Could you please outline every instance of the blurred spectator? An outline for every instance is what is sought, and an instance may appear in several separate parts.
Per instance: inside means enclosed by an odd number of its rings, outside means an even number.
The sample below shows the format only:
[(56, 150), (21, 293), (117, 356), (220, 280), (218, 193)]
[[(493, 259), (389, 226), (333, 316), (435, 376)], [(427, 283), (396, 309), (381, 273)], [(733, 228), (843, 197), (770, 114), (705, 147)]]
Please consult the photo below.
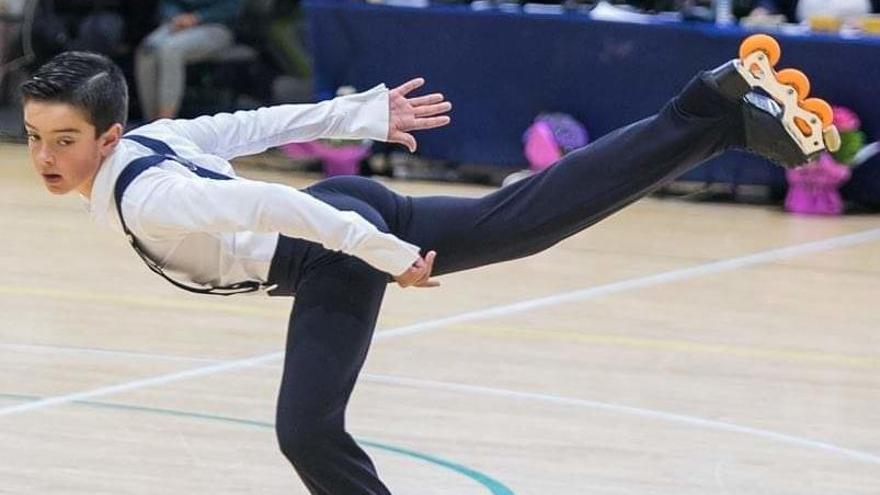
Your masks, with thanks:
[(826, 14), (841, 16), (851, 16), (880, 11), (880, 0), (759, 0), (755, 9), (752, 11), (752, 15), (759, 15), (780, 14), (785, 15), (789, 22), (798, 22), (808, 19), (811, 15)]
[(797, 3), (797, 0), (758, 0), (756, 5), (751, 14), (753, 16), (762, 16), (779, 14), (784, 15), (789, 22), (795, 22), (795, 11)]
[(41, 64), (53, 56), (65, 50), (86, 50), (100, 53), (113, 57), (124, 51), (125, 34), (123, 16), (119, 13), (123, 0), (43, 0), (38, 3), (32, 35), (34, 48), (37, 57), (36, 64)]
[(135, 58), (135, 73), (139, 98), (143, 115), (146, 120), (175, 117), (179, 110), (185, 87), (186, 64), (201, 61), (220, 51), (233, 45), (234, 37), (232, 27), (238, 17), (239, 0), (161, 0), (159, 6), (161, 25), (146, 37), (137, 50)]
[[(711, 20), (714, 15), (712, 12), (713, 0), (624, 0), (616, 0), (617, 3), (625, 3), (648, 12), (678, 11), (687, 12), (686, 16), (692, 16), (695, 12), (695, 8), (704, 12), (707, 17), (702, 20)], [(760, 0), (731, 0), (732, 13), (738, 18), (744, 17), (750, 14), (756, 4), (760, 3)], [(691, 18), (698, 18), (698, 16)]]

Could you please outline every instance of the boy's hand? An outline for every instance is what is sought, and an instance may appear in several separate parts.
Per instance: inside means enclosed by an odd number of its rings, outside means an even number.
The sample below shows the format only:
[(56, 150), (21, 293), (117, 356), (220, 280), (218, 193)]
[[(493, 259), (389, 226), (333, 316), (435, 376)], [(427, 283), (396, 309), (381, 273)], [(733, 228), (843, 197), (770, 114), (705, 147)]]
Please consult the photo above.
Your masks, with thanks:
[(423, 288), (436, 287), (440, 285), (439, 281), (430, 279), (436, 252), (431, 250), (424, 258), (420, 258), (406, 271), (402, 274), (394, 277), (399, 286), (404, 288), (412, 286)]
[(451, 110), (452, 106), (450, 102), (444, 101), (444, 96), (439, 93), (419, 97), (407, 98), (407, 95), (425, 84), (425, 79), (417, 78), (409, 81), (390, 91), (389, 96), (389, 126), (388, 141), (405, 145), (411, 153), (417, 150), (417, 141), (409, 131), (438, 128), (449, 124), (451, 120), (449, 116), (443, 115)]

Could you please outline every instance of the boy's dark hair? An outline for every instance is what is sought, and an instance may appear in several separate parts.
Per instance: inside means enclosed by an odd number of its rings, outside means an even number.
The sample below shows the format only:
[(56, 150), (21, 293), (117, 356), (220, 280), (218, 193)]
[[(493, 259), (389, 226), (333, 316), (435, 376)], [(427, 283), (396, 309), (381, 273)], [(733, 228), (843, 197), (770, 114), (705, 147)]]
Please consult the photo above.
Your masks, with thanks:
[(76, 51), (60, 53), (43, 65), (26, 81), (19, 86), (25, 103), (30, 100), (65, 103), (73, 106), (83, 111), (90, 122), (96, 129), (96, 137), (108, 130), (114, 123), (126, 124), (128, 111), (128, 90), (125, 78), (120, 68), (107, 57), (96, 53)]

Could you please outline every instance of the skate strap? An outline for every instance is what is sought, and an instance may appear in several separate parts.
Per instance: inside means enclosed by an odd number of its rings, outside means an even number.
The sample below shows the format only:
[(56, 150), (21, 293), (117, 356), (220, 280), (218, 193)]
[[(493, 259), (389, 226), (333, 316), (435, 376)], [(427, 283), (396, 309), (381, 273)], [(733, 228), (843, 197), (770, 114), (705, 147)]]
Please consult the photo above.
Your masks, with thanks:
[(117, 213), (124, 232), (131, 246), (151, 271), (157, 274), (176, 287), (191, 292), (201, 294), (226, 295), (255, 292), (266, 288), (265, 284), (255, 281), (247, 281), (220, 287), (208, 286), (193, 286), (172, 279), (165, 273), (162, 267), (148, 256), (138, 240), (129, 229), (122, 213), (121, 205), (124, 193), (133, 181), (144, 172), (152, 167), (169, 160), (179, 163), (203, 178), (217, 180), (233, 180), (233, 178), (198, 166), (194, 163), (179, 156), (165, 143), (159, 140), (140, 135), (126, 135), (122, 138), (134, 141), (152, 150), (155, 154), (138, 158), (127, 164), (117, 179), (114, 189), (114, 195)]

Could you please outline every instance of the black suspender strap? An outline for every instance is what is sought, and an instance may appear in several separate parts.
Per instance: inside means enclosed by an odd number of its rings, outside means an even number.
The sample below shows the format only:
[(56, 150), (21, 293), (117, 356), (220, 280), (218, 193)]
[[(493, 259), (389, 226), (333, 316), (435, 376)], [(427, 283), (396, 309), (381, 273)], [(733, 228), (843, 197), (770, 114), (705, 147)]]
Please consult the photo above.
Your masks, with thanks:
[(123, 137), (138, 143), (150, 149), (157, 155), (163, 156), (167, 160), (173, 160), (188, 168), (201, 177), (218, 180), (231, 180), (231, 177), (201, 167), (190, 161), (178, 155), (172, 150), (168, 144), (160, 140), (140, 135), (132, 134), (128, 134)]
[(178, 156), (167, 144), (159, 140), (140, 135), (125, 135), (124, 138), (137, 142), (152, 150), (155, 154), (135, 159), (127, 165), (117, 179), (114, 190), (114, 195), (117, 212), (124, 232), (129, 242), (135, 251), (150, 269), (176, 287), (191, 292), (200, 294), (227, 295), (255, 292), (264, 288), (262, 283), (255, 281), (247, 281), (220, 287), (196, 287), (174, 280), (164, 273), (163, 269), (145, 253), (137, 239), (127, 226), (121, 208), (123, 195), (131, 183), (145, 171), (167, 160), (173, 160), (185, 166), (202, 178), (217, 180), (232, 180), (231, 177), (200, 167), (190, 161)]

